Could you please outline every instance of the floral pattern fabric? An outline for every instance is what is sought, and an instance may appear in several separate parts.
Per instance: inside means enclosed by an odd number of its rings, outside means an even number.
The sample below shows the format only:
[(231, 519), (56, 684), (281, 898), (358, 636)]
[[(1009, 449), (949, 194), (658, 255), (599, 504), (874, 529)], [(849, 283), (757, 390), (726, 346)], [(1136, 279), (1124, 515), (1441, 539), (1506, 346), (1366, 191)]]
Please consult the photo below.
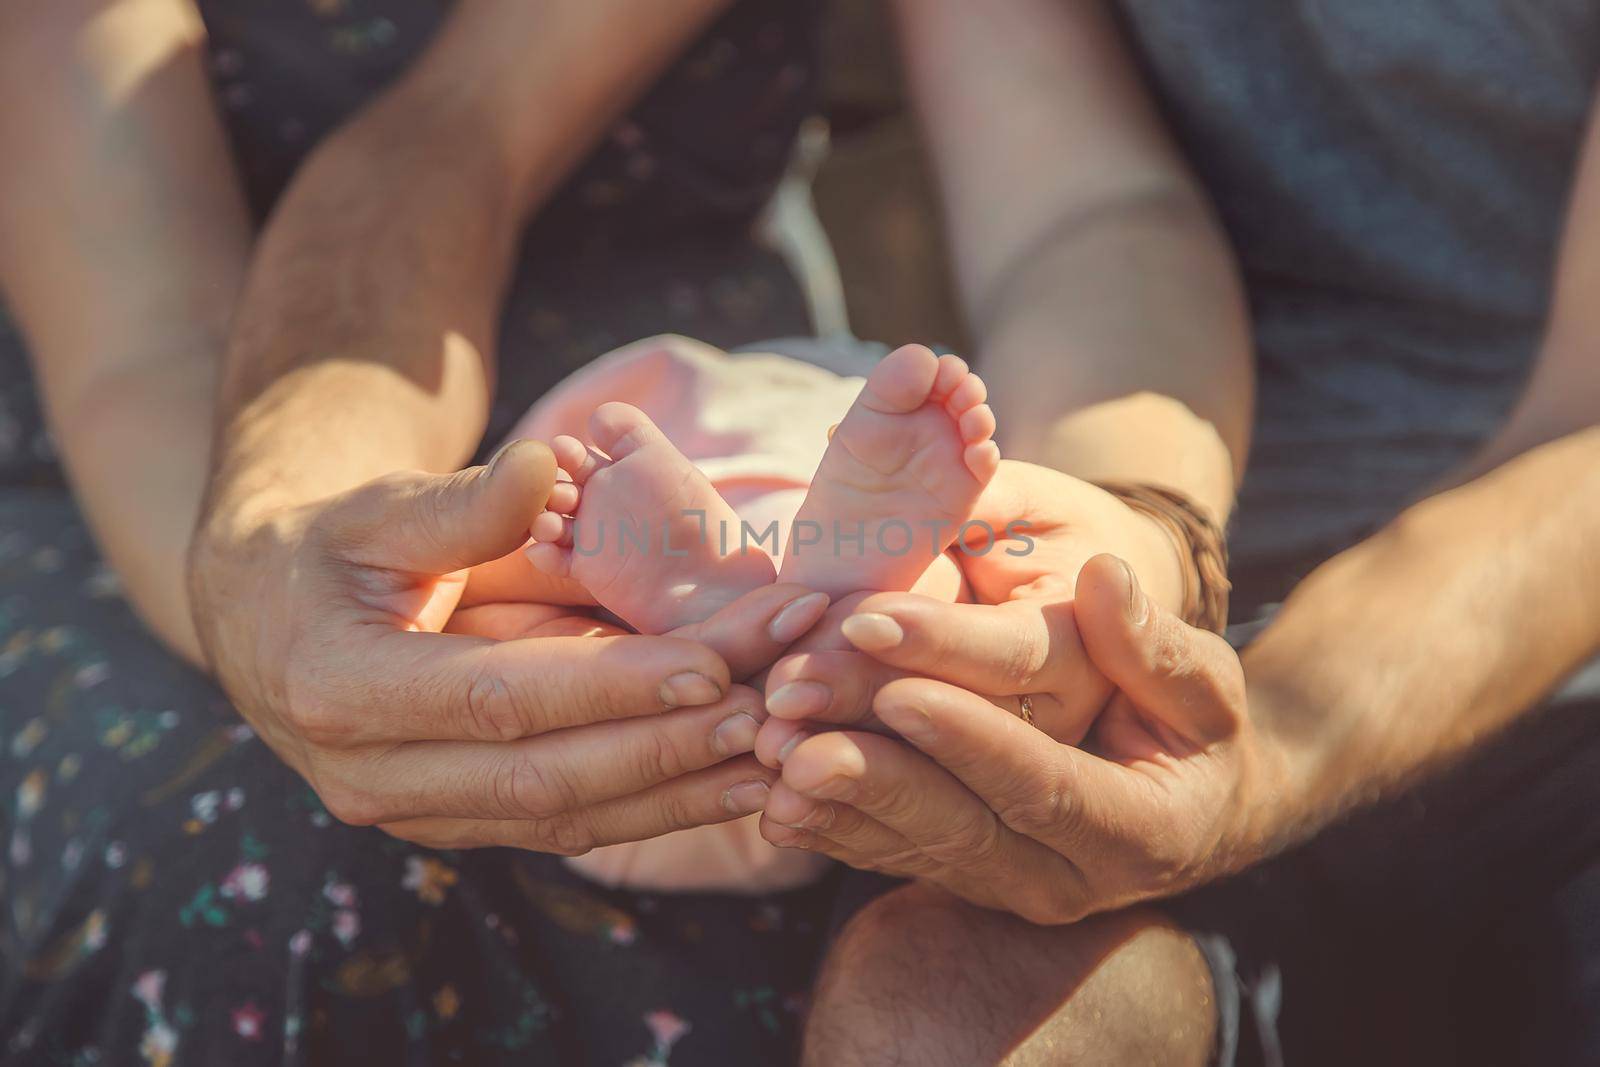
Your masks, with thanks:
[[(166, 654), (133, 617), (65, 487), (16, 330), (0, 311), (0, 1062), (23, 1064), (613, 1064), (622, 1065), (785, 1062), (834, 902), (832, 883), (777, 898), (675, 897), (607, 892), (575, 878), (554, 858), (508, 850), (436, 852), (333, 821), (312, 791), (255, 737), (212, 683)], [(781, 173), (796, 125), (811, 104), (816, 7), (812, 0), (748, 0), (733, 7), (609, 137), (531, 226), (501, 326), (501, 385), (486, 441), (495, 441), (540, 393), (583, 362), (636, 337), (679, 331), (726, 347), (808, 330), (802, 298), (779, 258), (750, 240), (751, 221)], [(448, 8), (430, 0), (203, 0), (214, 90), (254, 207), (263, 215), (310, 147), (413, 59)]]

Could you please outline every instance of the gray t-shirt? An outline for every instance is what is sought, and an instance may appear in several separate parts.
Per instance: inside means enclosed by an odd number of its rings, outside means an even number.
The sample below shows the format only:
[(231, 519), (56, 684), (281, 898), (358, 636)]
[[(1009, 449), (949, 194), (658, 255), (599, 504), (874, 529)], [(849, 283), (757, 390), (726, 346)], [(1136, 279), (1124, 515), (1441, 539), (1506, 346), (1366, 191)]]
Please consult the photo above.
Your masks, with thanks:
[(1233, 532), (1234, 557), (1243, 562), (1327, 555), (1359, 538), (1472, 454), (1504, 417), (1526, 381), (1545, 318), (1559, 234), (1600, 60), (1600, 5), (1589, 0), (1121, 0), (1123, 19), (1175, 130), (1220, 210), (1243, 266), (1255, 316), (1260, 382), (1256, 438)]

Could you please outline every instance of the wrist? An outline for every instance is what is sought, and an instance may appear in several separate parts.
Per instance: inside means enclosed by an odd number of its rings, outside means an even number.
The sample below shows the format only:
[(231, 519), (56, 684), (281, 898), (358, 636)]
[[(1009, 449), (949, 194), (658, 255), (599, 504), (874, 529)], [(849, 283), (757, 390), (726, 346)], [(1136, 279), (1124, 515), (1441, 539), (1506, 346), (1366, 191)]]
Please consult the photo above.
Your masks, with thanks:
[(1114, 481), (1098, 483), (1100, 488), (1112, 496), (1127, 510), (1147, 521), (1137, 525), (1166, 545), (1167, 550), (1151, 549), (1155, 560), (1144, 574), (1146, 582), (1155, 577), (1168, 583), (1152, 587), (1160, 603), (1189, 625), (1219, 633), (1226, 627), (1230, 586), (1227, 574), (1228, 557), (1225, 535), (1215, 521), (1190, 496), (1159, 484)]
[(1272, 660), (1272, 650), (1262, 645), (1251, 645), (1241, 656), (1245, 675), (1249, 718), (1245, 741), (1256, 783), (1242, 812), (1238, 835), (1241, 847), (1253, 854), (1252, 862), (1278, 853), (1310, 837), (1338, 815), (1338, 805), (1325, 788), (1333, 749), (1328, 743), (1327, 726), (1335, 718), (1324, 699), (1310, 689), (1315, 677), (1304, 670), (1281, 671)]
[(1175, 615), (1183, 614), (1187, 584), (1184, 556), (1188, 547), (1178, 539), (1170, 528), (1147, 513), (1136, 510), (1118, 501), (1132, 516), (1135, 535), (1128, 545), (1127, 560), (1139, 579), (1142, 589), (1154, 602)]

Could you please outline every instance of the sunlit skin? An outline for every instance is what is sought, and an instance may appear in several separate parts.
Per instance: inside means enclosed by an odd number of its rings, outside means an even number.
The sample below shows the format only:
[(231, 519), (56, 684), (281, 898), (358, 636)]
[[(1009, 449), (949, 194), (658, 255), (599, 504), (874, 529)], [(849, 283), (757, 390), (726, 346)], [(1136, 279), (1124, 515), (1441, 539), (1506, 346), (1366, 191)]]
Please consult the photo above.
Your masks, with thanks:
[[(801, 634), (783, 611), (813, 591), (769, 585), (673, 636), (627, 635), (547, 606), (587, 603), (580, 589), (539, 578), (519, 550), (555, 476), (552, 456), (529, 448), (455, 474), (481, 440), (491, 394), (494, 323), (517, 234), (551, 188), (717, 8), (715, 0), (549, 5), (463, 0), (419, 63), (316, 151), (260, 236), (252, 233), (199, 59), (205, 32), (188, 0), (65, 0), (0, 12), (0, 97), (28, 105), (0, 108), (0, 284), (24, 331), (80, 502), (139, 612), (176, 652), (216, 670), (243, 714), (343, 817), (439, 846), (508, 845), (565, 852), (765, 810), (770, 839), (925, 881), (874, 906), (835, 946), (810, 1016), (807, 1057), (818, 1064), (869, 1062), (886, 1048), (908, 1062), (1047, 1061), (1070, 1040), (1078, 1062), (1201, 1062), (1210, 1044), (1207, 980), (1185, 937), (1152, 910), (1109, 911), (1251, 863), (1493, 735), (1600, 644), (1600, 435), (1594, 340), (1600, 333), (1600, 138), (1591, 136), (1576, 179), (1547, 337), (1523, 400), (1470, 470), (1310, 578), (1243, 659), (1174, 620), (1179, 556), (1160, 528), (1085, 491), (1038, 499), (1029, 516), (1055, 528), (1063, 572), (997, 605), (948, 605), (891, 592), (836, 610), (823, 683), (837, 696), (828, 727), (863, 719), (901, 731), (819, 729), (769, 765), (719, 743), (717, 729), (733, 715), (771, 723), (758, 691), (732, 682), (778, 660)], [(1099, 3), (901, 0), (896, 6), (912, 87), (944, 193), (956, 271), (1006, 453), (1075, 478), (1152, 482), (1183, 491), (1223, 521), (1246, 463), (1253, 377), (1246, 307), (1227, 244)], [(1058, 700), (1070, 673), (1092, 679), (1112, 743), (1094, 756), (1019, 724), (1015, 698), (1042, 676)], [(556, 745), (578, 806), (555, 811), (546, 795), (504, 805)], [(689, 773), (618, 781), (612, 767), (664, 745)], [(1184, 1018), (1152, 1051), (1150, 1020), (1178, 1010), (1151, 991), (1182, 989)], [(1071, 783), (1091, 783), (1100, 806), (1060, 807)], [(399, 692), (438, 694), (426, 708), (392, 699)], [(505, 739), (491, 758), (463, 746)]]

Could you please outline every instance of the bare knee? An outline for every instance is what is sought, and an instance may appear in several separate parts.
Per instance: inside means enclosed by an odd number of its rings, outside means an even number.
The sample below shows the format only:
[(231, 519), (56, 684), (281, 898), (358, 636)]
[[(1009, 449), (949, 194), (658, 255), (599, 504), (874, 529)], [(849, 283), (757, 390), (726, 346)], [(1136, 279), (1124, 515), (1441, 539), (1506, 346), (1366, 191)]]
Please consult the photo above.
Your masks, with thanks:
[(937, 890), (913, 885), (874, 901), (847, 925), (830, 952), (816, 989), (806, 1030), (804, 1061), (809, 1064), (1048, 1064), (1204, 1063), (1210, 1050), (1213, 1024), (1209, 972), (1190, 938), (1153, 911), (1132, 911), (1097, 917), (1069, 927), (1040, 928), (1007, 915), (973, 907)]

